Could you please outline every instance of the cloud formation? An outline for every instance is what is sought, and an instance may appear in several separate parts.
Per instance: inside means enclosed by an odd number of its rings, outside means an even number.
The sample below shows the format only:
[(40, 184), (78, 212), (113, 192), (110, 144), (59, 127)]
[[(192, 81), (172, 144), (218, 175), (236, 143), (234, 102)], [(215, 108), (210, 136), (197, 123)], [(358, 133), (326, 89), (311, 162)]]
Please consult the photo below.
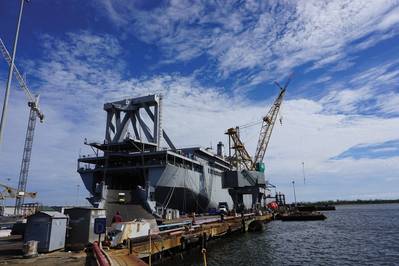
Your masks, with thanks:
[(356, 159), (365, 158), (387, 158), (392, 157), (399, 156), (399, 140), (395, 140), (387, 141), (382, 143), (368, 144), (360, 144), (353, 147), (333, 158), (338, 160), (344, 158), (352, 158)]
[(159, 46), (168, 62), (185, 61), (204, 55), (215, 61), (221, 78), (244, 70), (253, 73), (244, 80), (253, 85), (273, 79), (299, 66), (310, 63), (310, 69), (317, 69), (327, 65), (336, 65), (336, 71), (341, 71), (353, 65), (348, 63), (342, 64), (342, 59), (348, 55), (373, 46), (379, 41), (389, 38), (397, 34), (398, 3), (392, 0), (365, 2), (360, 0), (352, 1), (345, 0), (331, 1), (270, 1), (266, 2), (250, 1), (167, 1), (153, 7), (143, 7), (139, 1), (132, 5), (128, 4), (126, 0), (111, 1), (103, 0), (101, 7), (108, 17), (118, 26), (131, 28), (131, 34), (145, 42)]

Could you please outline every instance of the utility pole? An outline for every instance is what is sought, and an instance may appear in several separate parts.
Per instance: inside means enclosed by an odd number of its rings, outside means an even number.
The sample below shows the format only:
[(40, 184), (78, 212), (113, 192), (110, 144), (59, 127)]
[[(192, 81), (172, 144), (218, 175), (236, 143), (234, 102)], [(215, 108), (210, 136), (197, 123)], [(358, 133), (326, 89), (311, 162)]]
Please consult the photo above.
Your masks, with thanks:
[(80, 188), (80, 186), (81, 185), (77, 184), (77, 194), (76, 205), (78, 208), (79, 204), (79, 194), (80, 190), (79, 192)]
[(295, 187), (295, 181), (293, 180), (292, 182), (294, 195), (295, 207), (297, 206), (296, 194)]
[(22, 15), (24, 3), (25, 0), (21, 0), (20, 9), (17, 23), (17, 27), (14, 42), (12, 55), (11, 59), (11, 63), (9, 69), (7, 83), (5, 93), (4, 101), (2, 110), (2, 114), (0, 122), (0, 146), (1, 144), (3, 131), (6, 118), (7, 108), (10, 88), (13, 74), (16, 51), (19, 33), (20, 26)]
[(306, 184), (305, 171), (305, 164), (306, 163), (302, 162), (302, 168), (303, 178), (304, 186)]

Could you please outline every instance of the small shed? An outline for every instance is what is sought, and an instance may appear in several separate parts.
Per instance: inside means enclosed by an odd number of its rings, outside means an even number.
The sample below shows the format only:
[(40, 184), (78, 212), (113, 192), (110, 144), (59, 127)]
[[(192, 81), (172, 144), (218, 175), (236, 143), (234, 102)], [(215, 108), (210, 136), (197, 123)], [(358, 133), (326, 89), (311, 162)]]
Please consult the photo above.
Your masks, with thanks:
[(67, 221), (67, 216), (59, 212), (53, 211), (42, 211), (28, 217), (24, 239), (25, 243), (27, 241), (34, 240), (38, 241), (38, 252), (49, 252), (60, 249), (64, 248), (65, 244), (66, 229)]
[[(98, 240), (98, 235), (94, 233), (94, 222), (96, 218), (106, 218), (106, 213), (105, 209), (94, 208), (88, 207), (74, 207), (76, 208), (65, 209), (64, 214), (69, 216), (69, 225), (67, 237), (66, 241), (66, 245), (67, 249), (74, 250), (81, 250), (85, 248), (88, 244)], [(102, 240), (104, 239), (105, 235), (103, 235), (101, 239)]]

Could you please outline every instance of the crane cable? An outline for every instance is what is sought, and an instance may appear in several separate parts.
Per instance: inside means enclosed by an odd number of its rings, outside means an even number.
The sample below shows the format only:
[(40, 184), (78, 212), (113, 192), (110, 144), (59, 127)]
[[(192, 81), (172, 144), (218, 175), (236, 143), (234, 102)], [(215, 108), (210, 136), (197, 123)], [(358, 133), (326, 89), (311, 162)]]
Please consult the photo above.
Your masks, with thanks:
[(244, 124), (240, 126), (237, 126), (241, 129), (242, 129), (250, 127), (255, 126), (262, 123), (264, 121), (262, 120), (256, 120), (258, 121), (253, 121), (246, 124)]
[[(263, 121), (263, 119), (258, 120), (254, 121), (238, 126), (241, 129), (243, 129), (258, 125), (262, 123)], [(282, 111), (280, 106), (280, 113), (279, 111), (280, 115), (279, 119), (281, 126), (282, 124), (283, 117), (282, 113), (281, 115)]]

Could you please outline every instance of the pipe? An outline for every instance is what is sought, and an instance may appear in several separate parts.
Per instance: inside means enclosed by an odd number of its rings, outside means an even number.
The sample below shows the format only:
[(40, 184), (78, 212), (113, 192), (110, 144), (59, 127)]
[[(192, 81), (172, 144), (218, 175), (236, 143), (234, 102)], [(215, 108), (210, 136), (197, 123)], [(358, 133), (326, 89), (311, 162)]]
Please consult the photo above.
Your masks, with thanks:
[(109, 262), (103, 253), (99, 246), (98, 242), (96, 240), (93, 244), (93, 250), (97, 261), (99, 265), (100, 266), (111, 266)]

